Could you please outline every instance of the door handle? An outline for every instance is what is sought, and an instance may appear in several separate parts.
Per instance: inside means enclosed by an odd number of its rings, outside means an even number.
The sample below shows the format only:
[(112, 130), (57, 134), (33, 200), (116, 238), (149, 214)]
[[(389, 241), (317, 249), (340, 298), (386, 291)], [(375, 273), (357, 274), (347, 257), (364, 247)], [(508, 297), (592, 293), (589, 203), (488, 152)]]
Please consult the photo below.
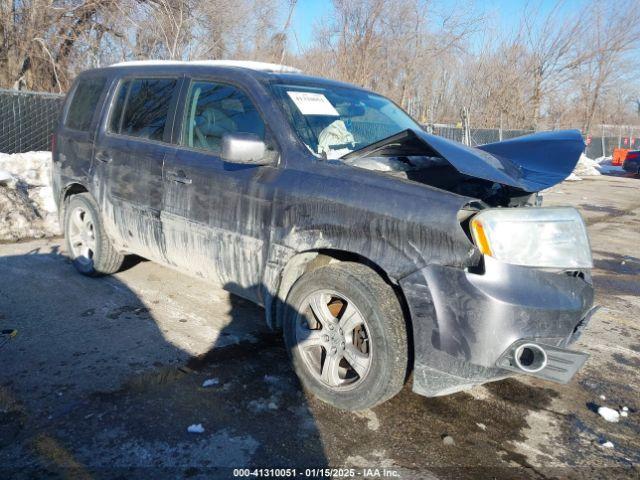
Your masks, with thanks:
[(95, 158), (99, 161), (103, 163), (111, 163), (113, 159), (112, 158), (109, 154), (103, 151), (100, 151), (96, 153)]
[(192, 179), (185, 176), (183, 172), (176, 173), (174, 172), (168, 172), (167, 174), (167, 178), (168, 180), (180, 183), (186, 184), (190, 184), (192, 183)]

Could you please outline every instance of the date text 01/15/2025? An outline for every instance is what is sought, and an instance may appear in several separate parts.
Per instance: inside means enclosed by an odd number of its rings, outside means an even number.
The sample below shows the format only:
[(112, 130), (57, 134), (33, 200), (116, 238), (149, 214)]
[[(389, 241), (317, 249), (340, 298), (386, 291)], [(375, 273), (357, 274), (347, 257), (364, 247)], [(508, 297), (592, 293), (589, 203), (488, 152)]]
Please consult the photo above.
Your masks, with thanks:
[(343, 478), (347, 479), (356, 478), (399, 478), (399, 473), (396, 469), (380, 468), (308, 468), (304, 469), (286, 468), (260, 468), (256, 469), (242, 468), (233, 470), (233, 477), (253, 477), (276, 478)]

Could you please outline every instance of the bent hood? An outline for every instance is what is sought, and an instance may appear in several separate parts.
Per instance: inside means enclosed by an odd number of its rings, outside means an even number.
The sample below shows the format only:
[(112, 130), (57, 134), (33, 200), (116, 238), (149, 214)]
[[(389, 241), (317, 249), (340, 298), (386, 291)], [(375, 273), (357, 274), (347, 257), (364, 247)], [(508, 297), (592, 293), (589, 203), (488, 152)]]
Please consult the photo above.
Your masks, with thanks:
[(579, 130), (568, 130), (536, 133), (500, 142), (488, 144), (477, 147), (468, 147), (463, 144), (417, 130), (406, 130), (344, 156), (343, 159), (374, 155), (385, 156), (430, 155), (437, 154), (442, 157), (462, 174), (518, 188), (527, 192), (535, 192), (548, 188), (561, 182), (571, 174), (584, 150), (584, 142)]

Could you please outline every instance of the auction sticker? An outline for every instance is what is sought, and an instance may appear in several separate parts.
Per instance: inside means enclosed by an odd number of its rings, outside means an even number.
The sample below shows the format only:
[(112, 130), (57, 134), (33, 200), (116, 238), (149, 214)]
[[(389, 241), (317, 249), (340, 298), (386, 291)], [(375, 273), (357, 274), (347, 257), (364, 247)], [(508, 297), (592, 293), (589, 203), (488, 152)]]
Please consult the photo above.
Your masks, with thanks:
[(299, 110), (304, 115), (316, 115), (339, 116), (339, 113), (324, 95), (319, 93), (303, 92), (287, 91), (287, 93)]

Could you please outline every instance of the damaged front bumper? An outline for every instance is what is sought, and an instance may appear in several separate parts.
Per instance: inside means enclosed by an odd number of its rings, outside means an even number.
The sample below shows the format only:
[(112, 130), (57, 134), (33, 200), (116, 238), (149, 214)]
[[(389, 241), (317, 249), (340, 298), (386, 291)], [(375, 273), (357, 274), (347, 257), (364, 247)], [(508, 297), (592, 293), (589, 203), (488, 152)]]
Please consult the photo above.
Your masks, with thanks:
[[(412, 319), (414, 352), (414, 391), (425, 396), (445, 395), (479, 384), (507, 377), (514, 371), (566, 383), (586, 360), (586, 355), (563, 348), (577, 340), (593, 313), (593, 289), (589, 276), (581, 272), (558, 272), (506, 264), (486, 256), (483, 272), (476, 272), (432, 264), (400, 280)], [(546, 361), (542, 369), (538, 363), (532, 368), (520, 368), (537, 353), (536, 346), (545, 349)], [(524, 362), (517, 362), (514, 355), (518, 351)], [(535, 345), (528, 350), (518, 349), (523, 345)]]

